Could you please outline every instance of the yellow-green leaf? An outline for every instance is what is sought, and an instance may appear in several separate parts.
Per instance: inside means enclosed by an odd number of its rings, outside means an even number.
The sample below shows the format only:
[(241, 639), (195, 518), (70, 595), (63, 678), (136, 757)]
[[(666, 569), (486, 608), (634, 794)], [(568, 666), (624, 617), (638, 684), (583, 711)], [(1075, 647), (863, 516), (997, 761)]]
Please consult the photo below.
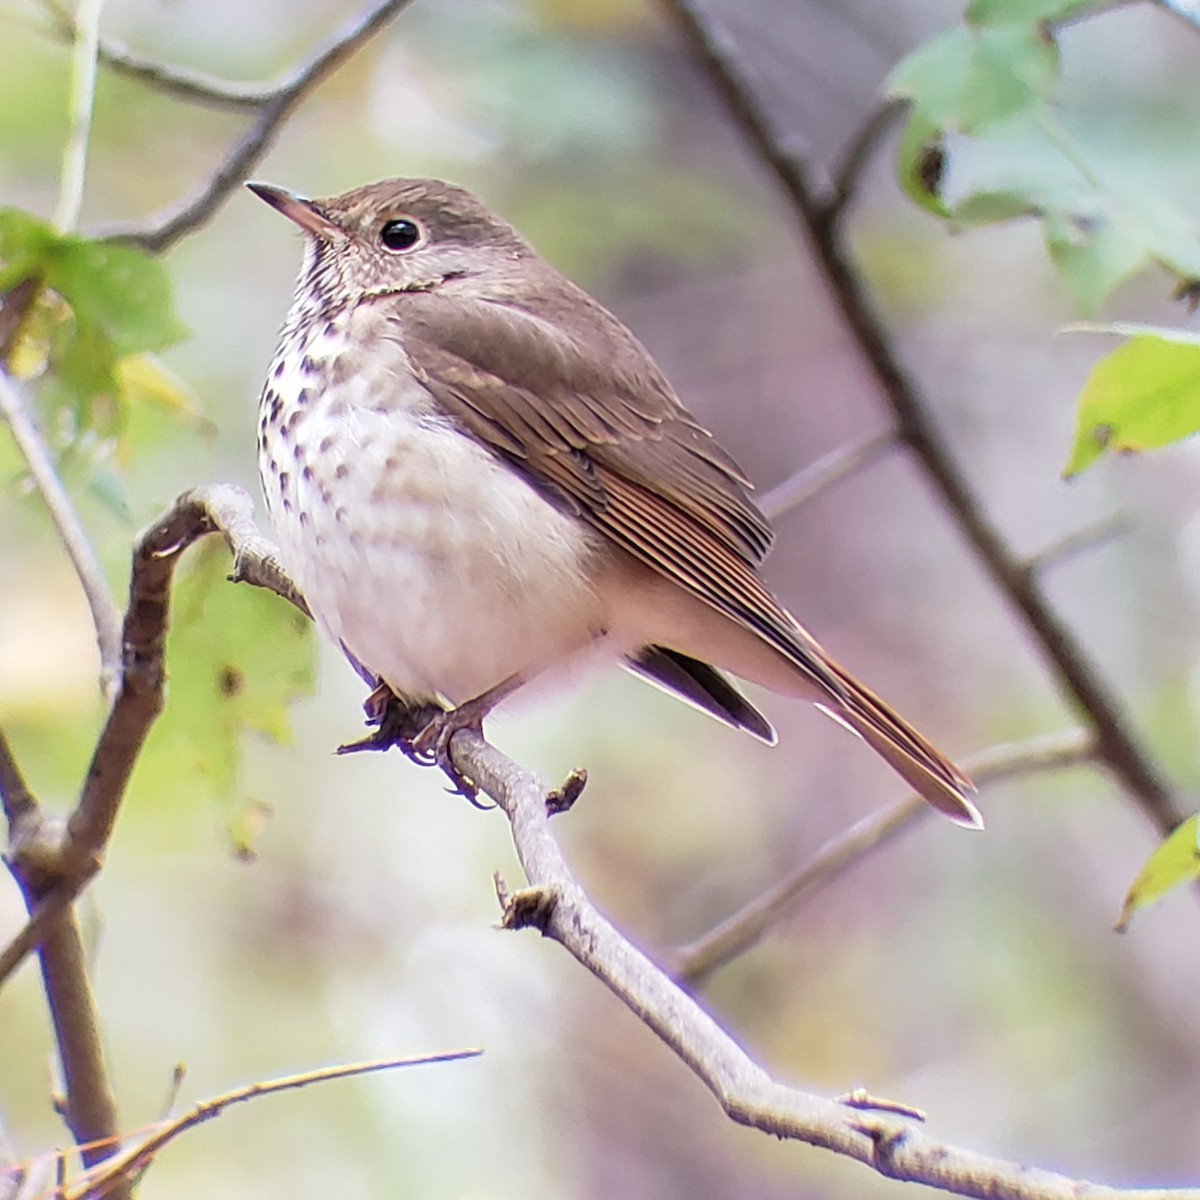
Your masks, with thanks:
[(1070, 476), (1079, 473), (1107, 451), (1131, 453), (1165, 446), (1200, 431), (1200, 337), (1181, 331), (1117, 325), (1098, 329), (1130, 335), (1126, 341), (1096, 364), (1078, 399), (1075, 441), (1064, 474)]
[(251, 730), (279, 741), (289, 738), (288, 704), (312, 690), (314, 675), (311, 626), (307, 618), (272, 593), (227, 581), (230, 564), (227, 550), (217, 538), (209, 538), (192, 550), (181, 568), (167, 644), (167, 707), (153, 730), (134, 785), (194, 802), (236, 796), (242, 735)]
[(1200, 814), (1195, 814), (1176, 828), (1150, 856), (1127, 892), (1115, 928), (1123, 933), (1135, 912), (1152, 903), (1180, 884), (1200, 878), (1200, 845), (1197, 840), (1200, 829)]

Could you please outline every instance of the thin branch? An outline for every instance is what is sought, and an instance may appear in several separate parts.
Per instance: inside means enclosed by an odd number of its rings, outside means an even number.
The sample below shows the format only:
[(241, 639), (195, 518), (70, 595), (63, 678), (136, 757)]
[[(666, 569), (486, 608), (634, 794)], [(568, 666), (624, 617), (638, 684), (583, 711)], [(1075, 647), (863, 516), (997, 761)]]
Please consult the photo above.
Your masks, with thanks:
[(97, 867), (89, 871), (60, 881), (33, 903), (26, 923), (0, 953), (0, 987), (4, 984), (30, 954), (42, 946), (50, 929), (67, 911), (95, 874)]
[(229, 1107), (285, 1091), (299, 1089), (312, 1085), (415, 1066), (440, 1064), (478, 1057), (484, 1052), (480, 1048), (467, 1049), (333, 1066), (248, 1085), (214, 1098), (196, 1103), (187, 1113), (163, 1123), (147, 1136), (74, 1181), (60, 1192), (61, 1200), (92, 1200), (96, 1197), (112, 1195), (114, 1184), (135, 1179), (164, 1147), (185, 1132), (220, 1115)]
[(121, 653), (120, 620), (100, 564), (56, 470), (48, 448), (37, 427), (19, 383), (0, 368), (0, 414), (6, 421), (35, 486), (50, 515), (81, 584), (91, 612), (100, 654), (101, 688), (108, 694), (118, 676)]
[[(52, 1020), (64, 1084), (63, 1114), (86, 1167), (99, 1163), (112, 1155), (120, 1127), (114, 1098), (109, 1084), (96, 1006), (88, 978), (83, 941), (73, 910), (63, 915), (44, 936), (39, 955), (43, 981)], [(130, 1184), (122, 1184), (108, 1194), (116, 1200), (128, 1200), (133, 1196)]]
[(764, 494), (758, 505), (768, 518), (775, 520), (788, 511), (801, 505), (839, 481), (876, 462), (900, 443), (895, 434), (886, 432), (840, 446), (801, 468)]
[(1043, 574), (1049, 570), (1063, 565), (1082, 554), (1102, 546), (1130, 532), (1133, 526), (1128, 517), (1120, 513), (1116, 513), (1068, 534), (1034, 554), (1026, 560), (1025, 567), (1028, 572)]
[[(42, 935), (95, 875), (110, 837), (131, 774), (147, 734), (162, 705), (165, 670), (163, 654), (169, 613), (170, 586), (181, 554), (203, 536), (220, 531), (235, 556), (230, 579), (270, 589), (309, 615), (304, 599), (280, 567), (275, 546), (258, 532), (253, 515), (253, 502), (243, 490), (231, 485), (215, 485), (190, 491), (140, 535), (134, 548), (129, 605), (123, 628), (124, 657), (119, 689), (95, 748), (76, 807), (62, 830), (41, 822), (10, 843), (9, 860), (17, 871), (24, 863), (41, 873), (29, 920), (0, 955), (0, 983), (7, 979), (29, 953), (38, 948)], [(0, 788), (13, 778), (6, 775), (5, 743), (0, 742)]]
[(144, 222), (103, 231), (104, 236), (139, 246), (153, 253), (161, 253), (207, 222), (233, 190), (241, 184), (267, 151), (284, 122), (305, 97), (406, 6), (412, 0), (380, 0), (358, 16), (284, 80), (262, 102), (256, 119), (194, 194), (178, 205)]
[[(151, 59), (137, 54), (115, 38), (101, 37), (98, 43), (98, 59), (107, 67), (117, 73), (136, 80), (176, 98), (216, 108), (238, 110), (255, 109), (269, 100), (280, 88), (280, 82), (260, 83), (243, 83), (225, 80), (206, 73)], [(52, 17), (52, 25), (47, 32), (67, 42), (75, 41), (77, 25), (73, 14), (56, 0), (41, 0)]]
[(180, 497), (173, 508), (140, 535), (134, 549), (129, 602), (123, 633), (124, 653), (121, 686), (94, 752), (78, 804), (68, 822), (71, 855), (80, 866), (93, 860), (107, 843), (129, 778), (148, 731), (163, 705), (164, 647), (173, 574), (182, 553), (202, 536), (219, 531), (238, 546), (234, 567), (234, 578), (280, 590), (303, 610), (303, 602), (278, 565), (273, 546), (254, 527), (252, 502), (245, 492), (228, 484), (193, 490)]
[(546, 803), (547, 786), (467, 730), (453, 737), (452, 751), (456, 764), (496, 802), (509, 818), (517, 854), (531, 888), (510, 896), (502, 894), (507, 928), (532, 925), (564, 947), (580, 963), (596, 976), (679, 1056), (706, 1085), (732, 1120), (778, 1137), (797, 1140), (853, 1158), (885, 1176), (988, 1200), (1200, 1200), (1200, 1189), (1115, 1190), (943, 1144), (895, 1114), (867, 1112), (776, 1082), (690, 997), (632, 945), (598, 912), (570, 871), (551, 832)]
[(77, 226), (82, 206), (88, 150), (94, 103), (99, 36), (99, 22), (104, 0), (81, 0), (75, 28), (70, 97), (70, 125), (64, 149), (60, 191), (55, 223), (61, 231), (70, 232)]
[(752, 149), (776, 178), (862, 358), (871, 369), (901, 437), (908, 446), (960, 532), (992, 580), (1024, 622), (1068, 702), (1095, 730), (1099, 758), (1164, 836), (1187, 815), (1181, 803), (1136, 732), (1120, 701), (1103, 680), (1093, 659), (1046, 598), (1037, 575), (1028, 571), (988, 515), (966, 472), (931, 417), (924, 396), (900, 362), (898, 351), (868, 298), (866, 285), (843, 242), (840, 220), (844, 204), (830, 209), (812, 186), (806, 161), (795, 153), (758, 98), (751, 77), (728, 34), (697, 0), (663, 0)]
[(27, 785), (4, 732), (0, 728), (0, 806), (10, 827), (14, 825), (36, 811), (39, 807)]
[(843, 157), (833, 170), (830, 192), (823, 203), (825, 220), (836, 220), (855, 195), (864, 170), (882, 139), (905, 111), (905, 105), (897, 100), (885, 100), (876, 105), (855, 135), (850, 140)]
[[(924, 819), (932, 810), (918, 795), (912, 795), (869, 815), (825, 843), (812, 858), (697, 939), (678, 949), (672, 957), (672, 976), (692, 989), (703, 983), (711, 974), (757, 944), (781, 919), (793, 913), (798, 904), (833, 879), (838, 878)], [(997, 746), (961, 764), (980, 787), (1037, 773), (1060, 770), (1094, 761), (1097, 751), (1087, 731), (1073, 730), (1066, 733), (1034, 738), (1022, 742)]]

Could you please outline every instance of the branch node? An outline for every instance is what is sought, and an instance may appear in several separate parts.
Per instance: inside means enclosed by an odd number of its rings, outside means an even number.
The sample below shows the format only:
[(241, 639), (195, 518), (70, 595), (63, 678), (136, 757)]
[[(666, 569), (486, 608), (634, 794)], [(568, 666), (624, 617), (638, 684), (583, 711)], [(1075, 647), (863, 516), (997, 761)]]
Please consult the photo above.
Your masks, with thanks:
[(925, 1111), (903, 1103), (872, 1095), (860, 1086), (837, 1098), (837, 1102), (848, 1107), (866, 1111), (886, 1112), (909, 1118), (924, 1123), (928, 1119)]
[(547, 793), (546, 800), (546, 812), (552, 816), (569, 811), (582, 793), (588, 781), (588, 771), (584, 768), (574, 768), (562, 783)]
[(558, 901), (558, 890), (548, 886), (532, 886), (512, 891), (498, 872), (493, 875), (497, 896), (502, 909), (502, 917), (499, 928), (506, 930), (515, 930), (532, 927), (547, 935), (549, 931), (549, 924)]

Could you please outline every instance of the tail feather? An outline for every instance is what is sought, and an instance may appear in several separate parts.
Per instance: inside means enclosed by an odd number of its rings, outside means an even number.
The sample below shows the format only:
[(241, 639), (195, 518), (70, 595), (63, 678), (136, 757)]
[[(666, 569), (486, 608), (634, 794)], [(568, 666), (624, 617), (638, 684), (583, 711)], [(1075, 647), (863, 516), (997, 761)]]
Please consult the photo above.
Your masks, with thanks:
[(935, 809), (953, 821), (968, 828), (983, 829), (983, 818), (971, 800), (976, 788), (969, 779), (886, 704), (841, 668), (830, 662), (844, 690), (838, 700), (817, 706), (858, 734), (920, 795)]

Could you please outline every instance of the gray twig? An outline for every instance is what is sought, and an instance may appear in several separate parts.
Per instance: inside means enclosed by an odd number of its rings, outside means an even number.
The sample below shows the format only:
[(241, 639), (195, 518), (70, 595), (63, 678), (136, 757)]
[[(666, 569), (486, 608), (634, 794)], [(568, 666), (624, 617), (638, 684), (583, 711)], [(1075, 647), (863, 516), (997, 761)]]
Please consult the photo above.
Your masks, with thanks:
[(710, 1090), (730, 1119), (777, 1137), (797, 1140), (851, 1157), (885, 1176), (987, 1200), (1200, 1200), (1200, 1189), (1118, 1190), (948, 1146), (893, 1113), (869, 1112), (776, 1082), (696, 1002), (623, 937), (597, 910), (572, 874), (551, 831), (546, 803), (547, 785), (506, 758), (471, 731), (456, 732), (451, 747), (456, 766), (477, 783), (508, 816), (518, 857), (530, 887), (505, 896), (505, 926), (512, 928), (529, 923), (558, 943), (603, 983), (677, 1054)]
[[(673, 977), (691, 988), (702, 984), (711, 974), (754, 946), (780, 921), (820, 887), (847, 872), (932, 813), (928, 804), (915, 794), (867, 816), (824, 844), (808, 861), (701, 936), (676, 951), (672, 963)], [(1073, 730), (1065, 733), (1032, 738), (1026, 741), (998, 746), (963, 762), (963, 766), (979, 786), (1087, 763), (1097, 757), (1094, 745), (1087, 731)]]
[(98, 559), (59, 477), (48, 448), (34, 420), (21, 385), (0, 368), (0, 413), (7, 423), (35, 486), (53, 521), (85, 594), (91, 612), (100, 654), (100, 679), (106, 695), (110, 693), (119, 672), (121, 650), (119, 617)]
[[(246, 83), (225, 80), (209, 74), (151, 59), (137, 54), (115, 38), (100, 37), (98, 47), (99, 61), (117, 73), (144, 83), (158, 90), (183, 100), (212, 107), (239, 111), (258, 108), (280, 89), (282, 81)], [(53, 20), (48, 32), (63, 41), (73, 42), (76, 35), (76, 22), (73, 14), (56, 0), (41, 0)]]
[(288, 116), (311, 91), (411, 2), (410, 0), (381, 0), (360, 14), (258, 102), (256, 119), (192, 196), (146, 221), (99, 230), (99, 235), (142, 247), (151, 252), (163, 252), (207, 222), (233, 190), (239, 186), (266, 152)]
[(899, 444), (897, 436), (889, 431), (837, 447), (801, 468), (764, 494), (758, 506), (769, 519), (775, 520), (788, 511), (801, 505), (839, 481), (874, 463)]

